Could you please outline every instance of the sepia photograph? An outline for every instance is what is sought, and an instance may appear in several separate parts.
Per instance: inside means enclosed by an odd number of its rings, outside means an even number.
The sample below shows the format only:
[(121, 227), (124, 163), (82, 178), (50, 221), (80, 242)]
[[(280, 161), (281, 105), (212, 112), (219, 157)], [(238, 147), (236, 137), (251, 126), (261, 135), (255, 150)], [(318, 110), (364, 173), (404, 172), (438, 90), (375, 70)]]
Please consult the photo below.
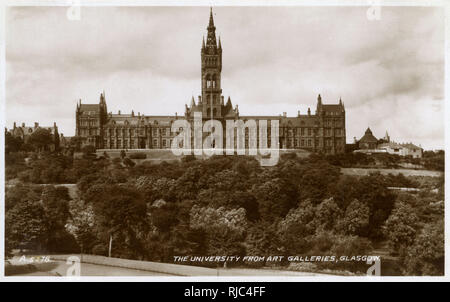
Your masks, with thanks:
[[(280, 5), (269, 1), (258, 4), (208, 1), (167, 3), (105, 1), (94, 5), (80, 1), (24, 3), (11, 1), (4, 5), (3, 114), (2, 206), (3, 278), (23, 280), (100, 277), (138, 277), (153, 280), (164, 278), (206, 277), (212, 281), (227, 277), (289, 278), (314, 280), (381, 277), (445, 276), (445, 129), (449, 119), (445, 114), (446, 26), (448, 10), (440, 1), (426, 6), (362, 1), (357, 5), (294, 1)], [(191, 287), (183, 295), (219, 297), (221, 292), (205, 292)], [(246, 295), (264, 295), (264, 290), (255, 288)], [(227, 294), (236, 297), (245, 295), (239, 290)]]

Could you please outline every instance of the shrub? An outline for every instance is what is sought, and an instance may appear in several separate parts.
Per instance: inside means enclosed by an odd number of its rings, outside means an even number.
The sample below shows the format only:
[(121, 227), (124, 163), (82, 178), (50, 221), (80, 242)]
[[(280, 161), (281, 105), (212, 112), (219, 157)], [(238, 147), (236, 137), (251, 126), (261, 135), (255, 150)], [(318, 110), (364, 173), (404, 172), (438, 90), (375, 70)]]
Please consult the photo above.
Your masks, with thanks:
[(146, 159), (147, 157), (148, 156), (144, 153), (132, 153), (127, 156), (131, 159)]

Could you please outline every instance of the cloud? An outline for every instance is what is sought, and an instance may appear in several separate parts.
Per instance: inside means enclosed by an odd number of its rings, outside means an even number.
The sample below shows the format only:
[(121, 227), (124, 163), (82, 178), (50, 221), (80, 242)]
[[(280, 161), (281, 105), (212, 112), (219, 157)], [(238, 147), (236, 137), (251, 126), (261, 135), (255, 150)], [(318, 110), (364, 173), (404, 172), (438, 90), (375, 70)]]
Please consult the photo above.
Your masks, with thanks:
[[(316, 107), (317, 93), (321, 94), (326, 103), (336, 103), (341, 96), (347, 111), (347, 140), (362, 136), (366, 127), (370, 125), (375, 134), (383, 135), (387, 128), (395, 140), (410, 140), (429, 148), (444, 148), (443, 104), (444, 100), (444, 14), (442, 9), (426, 7), (382, 7), (380, 21), (367, 21), (365, 7), (214, 7), (216, 33), (221, 36), (223, 55), (222, 87), (225, 96), (230, 95), (234, 104), (239, 104), (241, 114), (279, 114), (285, 111), (290, 115)], [(185, 103), (200, 93), (200, 49), (202, 37), (205, 33), (210, 11), (205, 7), (81, 7), (81, 21), (67, 21), (65, 7), (8, 7), (6, 13), (6, 77), (7, 124), (11, 125), (13, 121), (31, 123), (38, 120), (43, 124), (52, 124), (55, 120), (66, 135), (74, 135), (74, 106), (80, 97), (84, 102), (97, 102), (101, 91), (106, 90), (108, 109), (141, 112), (149, 115), (183, 113)]]

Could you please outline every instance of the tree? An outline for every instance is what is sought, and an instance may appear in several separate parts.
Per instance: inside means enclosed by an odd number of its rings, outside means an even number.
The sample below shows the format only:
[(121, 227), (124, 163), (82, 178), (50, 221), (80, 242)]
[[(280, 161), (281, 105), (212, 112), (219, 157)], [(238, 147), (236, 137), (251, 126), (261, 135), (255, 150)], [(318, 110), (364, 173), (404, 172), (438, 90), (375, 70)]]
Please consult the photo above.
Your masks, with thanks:
[(74, 199), (69, 202), (69, 207), (70, 217), (67, 221), (65, 226), (66, 230), (76, 238), (78, 244), (81, 248), (81, 252), (89, 253), (93, 253), (93, 248), (98, 242), (96, 235), (95, 224), (95, 215), (91, 204), (86, 203), (84, 200)]
[(317, 228), (328, 230), (332, 230), (342, 215), (342, 211), (335, 202), (333, 198), (328, 198), (330, 199), (326, 199), (316, 207), (315, 212), (315, 217), (314, 222)]
[(366, 204), (354, 199), (348, 206), (342, 219), (338, 223), (337, 229), (345, 234), (350, 235), (367, 236), (367, 228), (369, 224), (370, 209)]
[(245, 216), (245, 211), (243, 208), (237, 209), (232, 209), (228, 210), (223, 207), (216, 209), (208, 207), (203, 207), (193, 206), (190, 212), (190, 228), (194, 230), (204, 230), (207, 235), (207, 253), (214, 255), (243, 255), (245, 252), (245, 248), (242, 241), (245, 239), (245, 231), (247, 227), (247, 222)]
[(85, 146), (80, 150), (84, 153), (84, 154), (86, 157), (94, 155), (94, 154), (96, 151), (96, 150), (95, 146), (91, 145), (87, 145)]
[(287, 254), (305, 253), (310, 247), (308, 237), (314, 234), (316, 228), (314, 219), (316, 214), (316, 210), (312, 203), (308, 200), (302, 203), (296, 208), (291, 210), (284, 219), (279, 222), (278, 227), (278, 234)]
[(28, 142), (34, 146), (40, 152), (46, 150), (48, 150), (50, 145), (53, 143), (53, 137), (49, 130), (42, 128), (37, 128), (30, 136)]
[(445, 271), (445, 265), (444, 228), (444, 219), (439, 219), (435, 222), (426, 224), (415, 239), (413, 244), (408, 248), (404, 262), (404, 273), (407, 275), (414, 275), (443, 276)]
[(389, 217), (385, 223), (385, 233), (389, 241), (390, 246), (393, 251), (402, 255), (407, 247), (409, 247), (414, 241), (418, 226), (418, 218), (414, 209), (409, 205), (403, 202), (398, 202), (396, 206)]
[(71, 147), (74, 151), (79, 152), (81, 149), (81, 147), (83, 140), (82, 138), (78, 136), (75, 136), (71, 138), (69, 143), (70, 149)]
[[(33, 188), (29, 186), (19, 187), (20, 191), (13, 190), (12, 192), (8, 191), (5, 197), (6, 204), (5, 225), (5, 235), (6, 251), (18, 248), (22, 249), (25, 248), (35, 251), (39, 251), (46, 248), (46, 237), (48, 230), (45, 218), (45, 212), (40, 202), (40, 193), (33, 190)], [(20, 192), (20, 196), (15, 194)]]
[(154, 206), (152, 206), (150, 211), (152, 223), (162, 232), (169, 232), (171, 227), (175, 225), (178, 221), (177, 216), (177, 206), (173, 203), (167, 203), (163, 201), (163, 203), (156, 201)]
[(110, 249), (116, 256), (131, 257), (137, 257), (145, 253), (137, 240), (137, 235), (144, 223), (146, 216), (146, 205), (141, 194), (135, 188), (114, 184), (98, 184), (97, 194), (91, 194), (87, 202), (92, 202), (93, 208), (98, 225), (100, 236), (104, 243), (108, 240), (110, 248), (112, 246), (112, 241), (116, 241), (115, 248)]
[[(280, 236), (280, 234), (277, 229), (277, 223), (271, 223), (263, 221), (258, 221), (257, 223), (253, 223), (248, 227), (245, 242), (246, 251), (246, 255), (253, 255), (264, 256), (277, 255), (283, 252), (284, 238)], [(265, 262), (248, 262), (247, 265), (260, 266), (264, 265)]]
[(11, 133), (7, 132), (6, 131), (5, 138), (5, 154), (9, 154), (11, 152), (16, 153), (14, 152), (18, 152), (23, 144), (23, 143), (22, 139), (18, 137), (14, 137)]
[(50, 252), (72, 252), (77, 249), (75, 238), (68, 233), (65, 227), (67, 221), (70, 215), (69, 208), (69, 202), (70, 198), (66, 187), (46, 186), (43, 190), (41, 197), (44, 210), (45, 219), (48, 231), (47, 238), (47, 247)]
[(297, 192), (294, 185), (286, 180), (281, 178), (275, 178), (253, 186), (252, 191), (258, 203), (259, 212), (262, 219), (271, 222), (278, 218), (285, 216), (291, 208), (295, 207), (297, 200)]

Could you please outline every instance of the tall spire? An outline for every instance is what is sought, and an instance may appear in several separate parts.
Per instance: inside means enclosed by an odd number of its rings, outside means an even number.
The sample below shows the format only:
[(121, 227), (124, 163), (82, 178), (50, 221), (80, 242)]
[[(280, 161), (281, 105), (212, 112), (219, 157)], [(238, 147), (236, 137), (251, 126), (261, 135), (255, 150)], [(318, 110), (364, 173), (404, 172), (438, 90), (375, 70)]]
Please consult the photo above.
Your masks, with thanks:
[(210, 7), (210, 16), (208, 29), (210, 27), (214, 27), (214, 22), (213, 18), (212, 7)]
[(217, 44), (216, 39), (214, 21), (213, 19), (212, 6), (210, 12), (209, 24), (207, 28), (208, 34), (207, 32), (207, 36), (206, 47), (211, 48), (217, 48)]

